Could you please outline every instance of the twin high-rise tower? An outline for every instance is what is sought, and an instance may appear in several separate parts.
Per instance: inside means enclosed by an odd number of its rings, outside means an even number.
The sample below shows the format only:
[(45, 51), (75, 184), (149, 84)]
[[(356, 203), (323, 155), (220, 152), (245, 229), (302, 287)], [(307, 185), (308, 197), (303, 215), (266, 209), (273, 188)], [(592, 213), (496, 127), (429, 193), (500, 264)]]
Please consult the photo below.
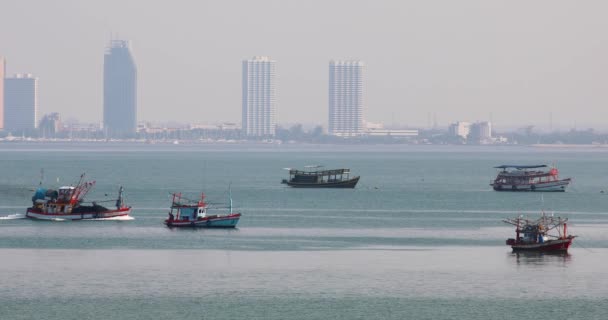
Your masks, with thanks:
[(275, 68), (276, 62), (268, 57), (257, 56), (252, 59), (244, 60), (242, 64), (242, 125), (243, 133), (250, 137), (271, 137), (275, 135), (276, 125), (276, 107), (275, 84)]
[(363, 105), (364, 101), (363, 82), (364, 63), (360, 61), (331, 61), (329, 65), (329, 110), (328, 133), (331, 135), (347, 137), (357, 136), (362, 134), (364, 129), (363, 116)]
[[(275, 135), (276, 121), (275, 82), (275, 66), (276, 62), (268, 57), (253, 57), (255, 58), (243, 61), (242, 70), (242, 126), (244, 134), (250, 137), (270, 137)], [(364, 63), (360, 61), (331, 61), (329, 65), (329, 114), (328, 129), (330, 135), (349, 137), (361, 135), (364, 130), (363, 116), (364, 94), (363, 87)]]
[(112, 40), (104, 56), (104, 108), (103, 117), (104, 129), (108, 137), (122, 138), (135, 136), (137, 125), (137, 69), (127, 41), (121, 40)]

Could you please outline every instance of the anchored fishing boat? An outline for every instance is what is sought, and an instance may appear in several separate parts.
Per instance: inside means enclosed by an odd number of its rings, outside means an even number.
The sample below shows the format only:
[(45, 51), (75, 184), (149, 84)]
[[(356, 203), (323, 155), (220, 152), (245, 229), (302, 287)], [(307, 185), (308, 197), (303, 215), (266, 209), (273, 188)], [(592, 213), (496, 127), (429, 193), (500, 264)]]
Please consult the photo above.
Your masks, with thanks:
[(493, 168), (501, 169), (494, 181), (490, 184), (495, 191), (553, 191), (564, 192), (566, 188), (571, 182), (571, 178), (560, 179), (558, 168), (552, 167), (548, 170), (537, 170), (549, 167), (546, 165), (502, 165)]
[(84, 198), (93, 187), (96, 181), (84, 181), (84, 174), (82, 174), (78, 183), (74, 186), (65, 186), (61, 187), (56, 190), (39, 187), (32, 198), (32, 207), (26, 209), (26, 217), (34, 219), (47, 220), (106, 220), (113, 219), (128, 218), (131, 211), (130, 207), (124, 205), (123, 196), (123, 187), (119, 187), (118, 198), (115, 200), (108, 200), (115, 203), (115, 208), (107, 208), (94, 201), (89, 205), (85, 205)]
[(506, 241), (506, 245), (510, 245), (514, 252), (523, 251), (556, 252), (567, 252), (575, 236), (567, 234), (567, 223), (568, 219), (563, 219), (559, 217), (547, 216), (544, 212), (540, 218), (535, 220), (525, 219), (521, 216), (502, 220), (506, 223), (516, 226), (516, 238), (511, 238)]
[(289, 179), (282, 180), (282, 183), (292, 187), (303, 188), (354, 188), (358, 182), (360, 178), (359, 176), (350, 177), (350, 169), (318, 170), (317, 169), (323, 166), (305, 166), (306, 170), (299, 170), (288, 168), (284, 168), (289, 171)]
[(174, 193), (168, 219), (164, 222), (168, 227), (205, 228), (235, 228), (241, 216), (241, 213), (232, 213), (232, 197), (230, 196), (229, 214), (208, 214), (208, 210), (210, 209), (210, 205), (205, 202), (205, 195), (201, 192), (201, 197), (199, 201), (194, 201), (183, 198), (181, 193)]

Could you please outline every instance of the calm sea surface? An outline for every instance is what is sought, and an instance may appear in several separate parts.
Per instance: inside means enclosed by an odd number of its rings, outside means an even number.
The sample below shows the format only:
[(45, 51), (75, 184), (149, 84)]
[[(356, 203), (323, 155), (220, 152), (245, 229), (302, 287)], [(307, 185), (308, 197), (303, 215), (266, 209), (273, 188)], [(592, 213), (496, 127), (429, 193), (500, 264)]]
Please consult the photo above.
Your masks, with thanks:
[[(218, 145), (33, 144), (0, 144), (0, 319), (518, 319), (531, 318), (564, 319), (607, 319), (608, 292), (608, 150), (597, 148), (558, 149), (525, 147)], [(133, 221), (44, 222), (21, 219), (40, 180), (42, 168), (46, 187), (74, 184), (83, 171), (98, 184), (86, 198), (100, 202), (114, 200), (120, 185), (125, 187), (126, 202), (133, 207)], [(513, 254), (503, 242), (515, 232), (500, 219), (521, 214), (535, 216), (542, 210), (570, 219), (570, 232), (578, 236), (568, 256)], [(244, 214), (236, 230), (171, 230), (163, 226), (173, 191), (196, 199), (202, 190), (217, 207), (226, 205), (231, 184), (235, 210)], [(488, 186), (497, 171), (491, 167), (502, 164), (557, 164), (562, 176), (575, 178), (567, 193), (497, 193)], [(299, 168), (311, 164), (322, 164), (329, 168), (347, 167), (362, 178), (355, 190), (291, 189), (281, 184), (287, 166)]]

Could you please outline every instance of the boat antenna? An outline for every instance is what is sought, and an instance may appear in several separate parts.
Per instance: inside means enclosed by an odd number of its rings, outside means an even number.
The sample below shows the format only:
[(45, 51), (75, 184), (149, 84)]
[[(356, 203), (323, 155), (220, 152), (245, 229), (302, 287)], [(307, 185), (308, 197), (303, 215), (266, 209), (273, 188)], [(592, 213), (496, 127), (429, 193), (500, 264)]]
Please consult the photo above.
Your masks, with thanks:
[(43, 186), (42, 185), (44, 177), (44, 170), (42, 167), (40, 170), (40, 179), (39, 186)]
[(541, 195), (541, 207), (544, 213), (544, 198), (542, 193)]

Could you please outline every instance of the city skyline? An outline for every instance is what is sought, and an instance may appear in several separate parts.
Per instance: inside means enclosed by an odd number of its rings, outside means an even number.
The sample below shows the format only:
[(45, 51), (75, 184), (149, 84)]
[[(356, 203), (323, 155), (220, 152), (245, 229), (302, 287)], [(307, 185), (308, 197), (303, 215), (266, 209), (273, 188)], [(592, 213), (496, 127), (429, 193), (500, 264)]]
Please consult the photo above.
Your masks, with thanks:
[[(315, 1), (291, 5), (281, 2), (265, 1), (255, 4), (244, 2), (237, 6), (216, 2), (204, 4), (187, 3), (177, 6), (134, 1), (125, 6), (119, 1), (90, 1), (86, 5), (62, 0), (50, 4), (42, 1), (26, 0), (4, 4), (4, 9), (10, 13), (0, 23), (0, 54), (7, 59), (7, 73), (32, 73), (44, 80), (44, 88), (40, 90), (41, 113), (60, 112), (68, 119), (75, 118), (90, 122), (102, 122), (102, 85), (103, 61), (99, 54), (110, 34), (115, 33), (131, 41), (137, 54), (139, 71), (139, 118), (148, 121), (237, 121), (241, 118), (240, 69), (234, 62), (257, 54), (268, 55), (281, 62), (281, 75), (277, 95), (277, 123), (326, 123), (327, 79), (326, 64), (331, 58), (360, 59), (368, 65), (366, 95), (370, 121), (428, 127), (428, 113), (434, 115), (439, 125), (446, 126), (457, 119), (490, 120), (498, 127), (538, 124), (553, 128), (584, 127), (606, 128), (608, 98), (603, 92), (608, 79), (608, 66), (605, 62), (608, 50), (608, 36), (603, 31), (608, 25), (601, 13), (607, 11), (608, 4), (599, 2), (576, 6), (566, 1), (528, 3), (523, 11), (521, 5), (465, 0), (457, 3), (446, 1), (436, 3), (385, 1), (351, 4), (344, 1), (321, 2)], [(249, 27), (260, 31), (253, 37), (241, 31)], [(349, 15), (335, 15), (343, 7), (349, 7)], [(26, 19), (43, 28), (20, 24)], [(317, 10), (322, 3), (326, 10)], [(143, 7), (146, 14), (138, 14)]]

